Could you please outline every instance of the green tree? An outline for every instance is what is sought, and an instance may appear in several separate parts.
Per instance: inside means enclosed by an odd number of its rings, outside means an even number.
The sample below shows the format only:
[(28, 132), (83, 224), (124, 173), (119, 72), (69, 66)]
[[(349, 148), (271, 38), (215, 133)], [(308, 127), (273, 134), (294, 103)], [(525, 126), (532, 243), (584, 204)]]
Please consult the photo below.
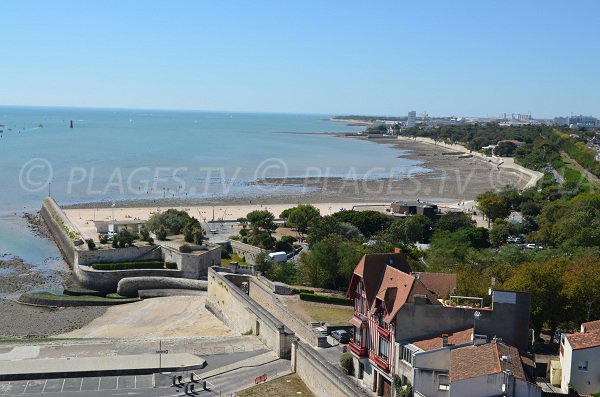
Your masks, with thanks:
[(463, 228), (472, 227), (476, 227), (476, 222), (472, 219), (470, 215), (462, 212), (449, 212), (449, 213), (442, 215), (437, 221), (435, 225), (435, 231), (442, 231), (455, 232)]
[(493, 225), (489, 233), (489, 238), (491, 243), (494, 247), (498, 248), (506, 243), (510, 233), (510, 226), (508, 222), (501, 220), (496, 220)]
[(146, 227), (150, 230), (156, 233), (157, 230), (162, 226), (172, 235), (180, 234), (182, 230), (188, 223), (194, 219), (187, 212), (174, 209), (169, 209), (166, 211), (152, 215), (146, 224)]
[(487, 192), (477, 196), (478, 208), (485, 214), (488, 219), (488, 227), (492, 220), (501, 219), (505, 219), (509, 216), (511, 211), (509, 206), (504, 198), (497, 194), (493, 192)]
[(309, 226), (314, 223), (317, 219), (321, 217), (318, 209), (311, 205), (307, 204), (301, 204), (291, 210), (288, 215), (288, 222), (291, 227), (296, 229), (296, 230), (301, 241), (304, 239), (304, 235), (308, 232)]
[(370, 237), (388, 228), (392, 222), (393, 218), (387, 215), (377, 211), (355, 211), (341, 211), (334, 214), (332, 216), (341, 222), (349, 223), (357, 227), (364, 236)]
[(530, 263), (524, 264), (518, 267), (513, 275), (508, 279), (502, 288), (518, 291), (530, 292), (531, 296), (531, 326), (539, 333), (545, 324), (551, 329), (551, 334), (553, 334), (559, 324), (564, 321), (567, 316), (566, 308), (567, 304), (564, 294), (564, 283), (562, 275), (566, 267), (567, 263), (564, 259), (556, 259), (542, 263)]
[(167, 232), (166, 228), (162, 225), (160, 225), (156, 231), (155, 234), (159, 241), (165, 241), (167, 237)]

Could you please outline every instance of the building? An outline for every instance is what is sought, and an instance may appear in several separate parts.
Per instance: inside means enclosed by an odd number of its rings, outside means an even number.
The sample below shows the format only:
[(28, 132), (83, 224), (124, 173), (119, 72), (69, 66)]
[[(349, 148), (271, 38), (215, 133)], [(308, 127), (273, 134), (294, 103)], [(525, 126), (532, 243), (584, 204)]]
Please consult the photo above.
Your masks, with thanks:
[(416, 126), (416, 111), (409, 111), (408, 113), (407, 124), (406, 124), (408, 128), (411, 128)]
[(542, 390), (534, 381), (534, 370), (535, 364), (531, 358), (521, 355), (516, 348), (497, 341), (478, 345), (465, 346), (451, 350), (449, 376), (443, 379), (449, 383), (440, 383), (441, 390), (448, 391), (447, 397), (478, 397), (495, 396), (518, 397), (542, 397)]
[(560, 351), (560, 360), (562, 372), (561, 377), (561, 389), (564, 393), (568, 393), (570, 384), (579, 393), (584, 395), (600, 392), (600, 320), (581, 324), (580, 332), (569, 334), (563, 334), (561, 338)]
[(575, 116), (572, 115), (568, 117), (554, 117), (554, 124), (557, 125), (570, 126), (571, 128), (576, 127), (596, 127), (600, 126), (600, 120), (592, 116), (585, 116), (581, 115)]
[(379, 395), (390, 396), (394, 377), (399, 376), (403, 384), (414, 384), (414, 369), (411, 359), (422, 349), (415, 341), (449, 337), (454, 334), (461, 344), (465, 341), (467, 329), (474, 328), (470, 338), (478, 338), (485, 342), (494, 338), (498, 338), (519, 349), (526, 349), (528, 345), (530, 294), (507, 291), (491, 291), (491, 307), (484, 307), (480, 298), (454, 296), (456, 288), (456, 276), (449, 274), (421, 273), (409, 273), (409, 267), (403, 254), (399, 250), (393, 254), (370, 254), (363, 256), (355, 268), (347, 294), (349, 298), (354, 299), (354, 314), (350, 322), (355, 329), (349, 346), (354, 358), (355, 375)]
[(439, 213), (438, 205), (419, 200), (415, 201), (396, 201), (391, 203), (390, 207), (393, 214), (412, 215), (424, 215), (434, 220)]

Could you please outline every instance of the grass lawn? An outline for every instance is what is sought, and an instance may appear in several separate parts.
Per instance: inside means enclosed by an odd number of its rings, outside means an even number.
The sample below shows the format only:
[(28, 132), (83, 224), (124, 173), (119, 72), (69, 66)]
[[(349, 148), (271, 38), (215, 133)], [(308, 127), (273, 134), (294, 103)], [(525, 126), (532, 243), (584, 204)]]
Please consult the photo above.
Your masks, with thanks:
[(353, 307), (336, 305), (314, 303), (310, 302), (303, 302), (303, 308), (314, 321), (321, 322), (325, 322), (331, 324), (346, 324), (353, 315)]
[(301, 396), (314, 397), (313, 393), (309, 390), (299, 377), (295, 374), (291, 374), (276, 379), (250, 388), (237, 393), (237, 397), (262, 397), (267, 396), (290, 397), (296, 397)]

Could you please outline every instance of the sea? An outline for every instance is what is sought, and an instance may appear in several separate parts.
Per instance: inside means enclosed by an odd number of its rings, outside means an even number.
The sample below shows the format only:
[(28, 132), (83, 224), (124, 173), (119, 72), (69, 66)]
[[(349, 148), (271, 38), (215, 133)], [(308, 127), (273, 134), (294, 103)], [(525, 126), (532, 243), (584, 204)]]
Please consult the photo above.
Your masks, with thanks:
[(108, 202), (132, 199), (250, 197), (306, 191), (305, 186), (282, 186), (275, 182), (267, 190), (255, 181), (284, 178), (331, 177), (350, 179), (381, 178), (428, 172), (419, 162), (402, 157), (402, 152), (390, 146), (352, 139), (342, 139), (333, 134), (360, 132), (365, 128), (332, 121), (329, 114), (305, 114), (193, 111), (0, 106), (0, 257), (18, 256), (35, 266), (48, 266), (48, 261), (59, 260), (60, 255), (53, 243), (32, 235), (21, 216), (24, 211), (38, 210), (44, 197), (50, 194), (62, 205), (86, 202)]

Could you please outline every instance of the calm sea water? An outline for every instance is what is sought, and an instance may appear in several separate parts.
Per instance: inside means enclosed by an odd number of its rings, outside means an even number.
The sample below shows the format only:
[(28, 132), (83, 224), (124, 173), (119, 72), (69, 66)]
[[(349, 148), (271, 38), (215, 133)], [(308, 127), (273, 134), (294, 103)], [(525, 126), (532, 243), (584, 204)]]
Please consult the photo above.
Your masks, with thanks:
[[(330, 115), (313, 115), (218, 112), (54, 108), (0, 107), (0, 167), (0, 254), (8, 253), (27, 257), (33, 244), (26, 243), (21, 225), (12, 214), (25, 210), (39, 209), (41, 201), (50, 188), (53, 197), (63, 204), (91, 201), (107, 201), (132, 198), (149, 199), (164, 197), (197, 197), (248, 196), (278, 193), (261, 191), (251, 182), (264, 178), (319, 176), (351, 178), (376, 178), (411, 172), (427, 172), (414, 161), (399, 157), (399, 151), (388, 146), (327, 135), (322, 132), (357, 132), (363, 128), (327, 121)], [(32, 260), (57, 256), (56, 249), (44, 249), (44, 253), (29, 255)], [(293, 191), (294, 187), (278, 187), (279, 191)], [(69, 128), (70, 120), (74, 122), (74, 128)]]

